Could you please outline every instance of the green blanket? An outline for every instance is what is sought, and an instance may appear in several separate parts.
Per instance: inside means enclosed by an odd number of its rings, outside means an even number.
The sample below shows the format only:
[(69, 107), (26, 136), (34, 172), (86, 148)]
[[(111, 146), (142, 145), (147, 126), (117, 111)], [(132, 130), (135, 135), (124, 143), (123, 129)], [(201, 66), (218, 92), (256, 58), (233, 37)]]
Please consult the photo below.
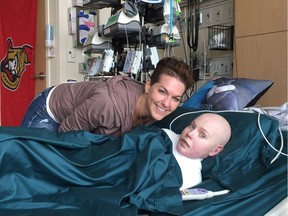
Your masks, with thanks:
[(140, 127), (128, 133), (119, 139), (108, 136), (97, 135), (82, 131), (63, 133), (51, 133), (44, 129), (38, 129), (10, 127), (0, 127), (0, 159), (1, 163), (0, 186), (0, 215), (70, 215), (98, 215), (136, 215), (139, 209), (156, 212), (165, 212), (179, 215), (183, 209), (179, 188), (182, 181), (180, 169), (175, 159), (171, 153), (171, 141), (161, 129), (154, 127), (150, 128)]

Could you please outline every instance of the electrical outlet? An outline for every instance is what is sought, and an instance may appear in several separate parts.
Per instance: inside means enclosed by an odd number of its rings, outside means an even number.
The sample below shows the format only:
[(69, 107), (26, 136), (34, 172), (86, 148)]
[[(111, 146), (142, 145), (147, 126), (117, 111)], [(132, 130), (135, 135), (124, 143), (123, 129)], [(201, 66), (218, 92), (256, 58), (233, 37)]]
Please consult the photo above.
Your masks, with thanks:
[(218, 59), (211, 59), (210, 64), (211, 62), (211, 65), (210, 72), (217, 75), (228, 75), (232, 74), (233, 68), (233, 64), (232, 59), (228, 58), (220, 58)]
[(211, 9), (205, 9), (207, 10), (203, 10), (202, 15), (203, 24), (206, 25), (207, 25), (211, 24), (211, 20), (212, 16), (211, 18), (212, 12), (211, 14)]
[(222, 7), (216, 7), (214, 13), (215, 11), (215, 21), (218, 21), (216, 22), (221, 21), (222, 17)]
[(226, 10), (227, 14), (226, 18), (228, 19), (233, 18), (233, 7), (231, 6), (229, 7), (227, 7)]
[(71, 63), (75, 63), (76, 61), (76, 51), (72, 49), (68, 49), (67, 52), (67, 62)]
[(231, 2), (229, 3), (223, 4), (222, 9), (223, 9), (222, 12), (222, 18), (223, 22), (227, 22), (226, 21), (228, 22), (229, 20), (233, 20), (233, 3)]

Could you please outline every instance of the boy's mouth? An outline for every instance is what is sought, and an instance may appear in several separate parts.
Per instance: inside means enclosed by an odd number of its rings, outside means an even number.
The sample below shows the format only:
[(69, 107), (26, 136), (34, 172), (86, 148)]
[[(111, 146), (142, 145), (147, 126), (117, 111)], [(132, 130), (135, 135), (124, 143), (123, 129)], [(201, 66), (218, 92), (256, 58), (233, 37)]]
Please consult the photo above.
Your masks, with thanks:
[(186, 148), (190, 148), (189, 144), (187, 142), (185, 139), (181, 139), (179, 143), (182, 147)]

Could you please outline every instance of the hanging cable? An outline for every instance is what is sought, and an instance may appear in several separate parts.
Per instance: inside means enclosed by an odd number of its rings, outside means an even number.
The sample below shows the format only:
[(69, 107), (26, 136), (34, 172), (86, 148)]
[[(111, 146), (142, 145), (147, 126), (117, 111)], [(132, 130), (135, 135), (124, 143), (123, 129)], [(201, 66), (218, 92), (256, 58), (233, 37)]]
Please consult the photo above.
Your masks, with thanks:
[[(187, 20), (188, 21), (187, 28), (187, 38), (188, 46), (195, 52), (197, 51), (198, 45), (199, 28), (200, 16), (200, 11), (199, 9), (200, 5), (199, 0), (190, 0), (192, 1), (188, 1), (188, 16), (189, 16)], [(193, 10), (194, 8), (194, 12)]]

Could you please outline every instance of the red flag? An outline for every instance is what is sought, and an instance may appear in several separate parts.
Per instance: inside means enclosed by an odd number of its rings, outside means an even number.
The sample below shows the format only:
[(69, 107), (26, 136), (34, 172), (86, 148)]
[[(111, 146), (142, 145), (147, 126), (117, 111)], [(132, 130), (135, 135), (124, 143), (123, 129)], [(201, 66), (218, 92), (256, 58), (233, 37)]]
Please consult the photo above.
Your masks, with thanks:
[(15, 1), (7, 0), (1, 0), (0, 13), (0, 55), (1, 77), (1, 122), (3, 126), (19, 126), (30, 103), (34, 96), (34, 80), (30, 78), (34, 75), (34, 57), (36, 38), (36, 0), (19, 0)]

